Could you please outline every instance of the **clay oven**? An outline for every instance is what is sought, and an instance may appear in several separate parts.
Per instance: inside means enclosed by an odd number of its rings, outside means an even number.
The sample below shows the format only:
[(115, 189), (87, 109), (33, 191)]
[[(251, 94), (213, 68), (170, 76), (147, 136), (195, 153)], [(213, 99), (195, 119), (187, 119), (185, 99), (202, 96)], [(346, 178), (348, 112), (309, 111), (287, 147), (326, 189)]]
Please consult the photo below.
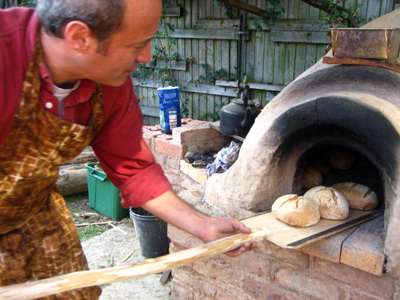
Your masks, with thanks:
[(313, 157), (335, 147), (339, 147), (351, 151), (364, 168), (345, 180), (361, 181), (372, 188), (378, 193), (380, 200), (379, 208), (384, 211), (384, 253), (387, 258), (386, 271), (390, 276), (400, 276), (400, 236), (396, 232), (400, 224), (400, 73), (389, 69), (365, 66), (326, 65), (320, 62), (303, 74), (282, 91), (261, 113), (243, 143), (238, 160), (228, 171), (222, 174), (215, 174), (208, 179), (206, 190), (206, 201), (229, 215), (239, 218), (251, 212), (260, 212), (269, 210), (275, 199), (284, 194), (295, 193), (302, 194), (301, 181), (305, 168)]

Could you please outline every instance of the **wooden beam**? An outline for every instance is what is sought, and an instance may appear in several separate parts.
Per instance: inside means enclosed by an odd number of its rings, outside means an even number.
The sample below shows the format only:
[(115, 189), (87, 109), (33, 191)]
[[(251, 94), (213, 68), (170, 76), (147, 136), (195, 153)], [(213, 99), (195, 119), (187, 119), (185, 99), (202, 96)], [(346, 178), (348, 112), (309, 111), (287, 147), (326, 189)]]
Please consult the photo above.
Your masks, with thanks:
[(260, 16), (265, 16), (270, 17), (273, 15), (267, 11), (263, 10), (258, 7), (251, 5), (239, 0), (218, 0), (219, 2), (235, 7), (240, 9), (254, 14)]

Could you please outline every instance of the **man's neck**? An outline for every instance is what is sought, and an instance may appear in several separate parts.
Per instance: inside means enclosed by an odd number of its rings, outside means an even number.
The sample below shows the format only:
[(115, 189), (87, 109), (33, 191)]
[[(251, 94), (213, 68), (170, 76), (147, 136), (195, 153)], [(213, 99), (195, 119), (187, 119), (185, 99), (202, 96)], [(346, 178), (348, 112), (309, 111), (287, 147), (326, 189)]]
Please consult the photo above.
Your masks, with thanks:
[(42, 29), (41, 34), (41, 38), (43, 50), (43, 58), (47, 68), (50, 74), (53, 84), (61, 88), (66, 89), (72, 88), (78, 79), (70, 76), (67, 68), (68, 62), (68, 53), (65, 53), (63, 47), (62, 40), (52, 36), (47, 35)]

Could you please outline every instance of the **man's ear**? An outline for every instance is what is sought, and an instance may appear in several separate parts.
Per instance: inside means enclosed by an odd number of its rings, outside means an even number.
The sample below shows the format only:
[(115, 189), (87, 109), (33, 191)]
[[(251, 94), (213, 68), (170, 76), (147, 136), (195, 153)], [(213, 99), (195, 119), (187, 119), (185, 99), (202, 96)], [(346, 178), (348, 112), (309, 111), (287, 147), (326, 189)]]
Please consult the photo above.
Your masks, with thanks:
[(65, 40), (70, 47), (75, 50), (79, 52), (85, 52), (90, 49), (94, 41), (93, 34), (91, 30), (88, 25), (80, 21), (70, 21), (66, 26), (64, 32), (64, 36)]

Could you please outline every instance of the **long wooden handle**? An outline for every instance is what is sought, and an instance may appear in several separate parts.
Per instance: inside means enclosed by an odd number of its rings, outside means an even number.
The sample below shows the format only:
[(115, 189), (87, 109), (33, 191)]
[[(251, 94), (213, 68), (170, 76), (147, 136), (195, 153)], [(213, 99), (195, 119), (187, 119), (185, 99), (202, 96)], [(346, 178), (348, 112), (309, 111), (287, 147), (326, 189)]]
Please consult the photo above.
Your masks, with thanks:
[(178, 267), (238, 248), (242, 243), (262, 240), (265, 235), (269, 234), (269, 230), (265, 228), (258, 228), (247, 234), (239, 234), (221, 239), (201, 246), (167, 255), (153, 259), (148, 259), (138, 264), (121, 266), (97, 270), (76, 272), (51, 278), (19, 284), (12, 285), (0, 288), (0, 299), (17, 300), (24, 300), (35, 299), (79, 288), (112, 283), (120, 281), (142, 277)]

